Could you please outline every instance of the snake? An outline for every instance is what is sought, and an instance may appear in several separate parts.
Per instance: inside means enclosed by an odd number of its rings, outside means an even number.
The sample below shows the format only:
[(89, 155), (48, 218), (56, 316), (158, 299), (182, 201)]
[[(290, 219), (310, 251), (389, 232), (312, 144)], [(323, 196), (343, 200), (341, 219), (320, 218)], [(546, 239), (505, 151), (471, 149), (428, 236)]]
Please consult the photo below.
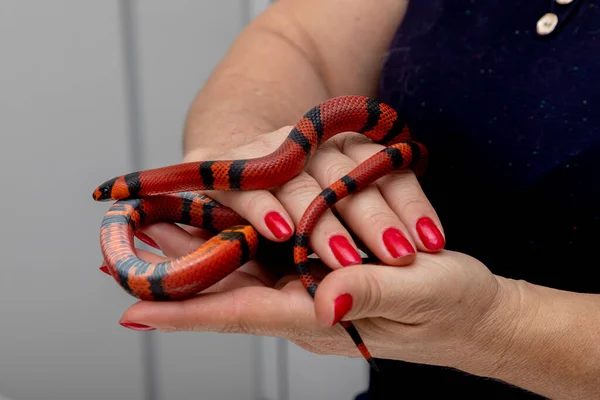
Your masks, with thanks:
[[(296, 228), (293, 240), (293, 255), (295, 268), (306, 291), (314, 298), (318, 285), (309, 268), (310, 236), (322, 214), (341, 200), (361, 190), (385, 175), (404, 169), (411, 169), (419, 179), (425, 173), (428, 156), (427, 148), (422, 144), (412, 140), (407, 124), (392, 107), (370, 96), (349, 95), (330, 98), (311, 108), (297, 121), (279, 147), (265, 156), (245, 159), (188, 162), (130, 173), (113, 178), (96, 187), (92, 196), (95, 201), (115, 201), (104, 215), (100, 230), (100, 246), (108, 272), (127, 293), (141, 300), (164, 301), (189, 298), (210, 287), (256, 257), (262, 237), (253, 226), (231, 209), (206, 196), (202, 191), (242, 191), (270, 189), (284, 184), (302, 172), (321, 144), (338, 134), (348, 132), (361, 134), (384, 147), (345, 175), (321, 191), (307, 207)], [(216, 232), (213, 237), (188, 254), (162, 262), (148, 262), (138, 257), (134, 243), (134, 236), (141, 227), (156, 222), (178, 223)], [(341, 324), (372, 369), (379, 370), (355, 325), (350, 321), (341, 320)]]

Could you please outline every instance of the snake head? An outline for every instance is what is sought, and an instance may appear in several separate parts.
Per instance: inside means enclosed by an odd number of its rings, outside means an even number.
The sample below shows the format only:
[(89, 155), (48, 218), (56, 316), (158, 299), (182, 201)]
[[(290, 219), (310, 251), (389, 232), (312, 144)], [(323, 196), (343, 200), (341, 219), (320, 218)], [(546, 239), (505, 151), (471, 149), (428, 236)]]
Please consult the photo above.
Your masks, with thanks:
[(116, 178), (105, 182), (96, 188), (93, 193), (93, 199), (96, 201), (106, 201), (112, 199), (112, 192), (113, 186), (116, 180)]

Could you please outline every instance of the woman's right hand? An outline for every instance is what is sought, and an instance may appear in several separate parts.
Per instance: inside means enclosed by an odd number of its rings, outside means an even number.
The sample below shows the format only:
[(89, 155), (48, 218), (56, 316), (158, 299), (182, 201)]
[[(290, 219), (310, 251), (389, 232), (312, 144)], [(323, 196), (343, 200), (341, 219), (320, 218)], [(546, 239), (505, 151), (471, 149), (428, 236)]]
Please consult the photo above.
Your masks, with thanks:
[[(330, 209), (321, 217), (310, 238), (310, 247), (325, 264), (333, 269), (361, 263), (358, 247), (348, 230), (352, 231), (374, 256), (387, 265), (405, 266), (414, 262), (416, 251), (437, 252), (445, 246), (445, 240), (441, 224), (433, 208), (424, 194), (412, 170), (402, 170), (382, 178), (368, 187), (340, 201), (334, 205), (337, 216)], [(265, 237), (276, 242), (286, 241), (292, 237), (294, 228), (313, 199), (325, 188), (384, 147), (361, 135), (349, 132), (337, 135), (321, 145), (303, 172), (286, 183), (270, 190), (228, 192), (224, 191), (204, 191), (208, 196), (229, 207), (246, 219)], [(206, 148), (198, 148), (187, 153), (184, 161), (194, 161), (255, 158), (269, 154), (278, 148), (293, 127), (288, 126), (273, 132), (256, 136), (248, 143), (225, 153), (217, 154)]]

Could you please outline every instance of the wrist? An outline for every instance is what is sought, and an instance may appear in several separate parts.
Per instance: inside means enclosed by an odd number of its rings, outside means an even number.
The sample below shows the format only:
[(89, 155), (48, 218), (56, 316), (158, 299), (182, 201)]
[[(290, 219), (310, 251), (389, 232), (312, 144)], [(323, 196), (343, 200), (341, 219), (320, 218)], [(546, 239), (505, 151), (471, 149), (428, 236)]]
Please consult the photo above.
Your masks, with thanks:
[(499, 286), (493, 302), (484, 318), (477, 325), (477, 334), (473, 336), (474, 347), (479, 355), (471, 365), (466, 366), (465, 371), (476, 375), (503, 380), (505, 369), (515, 368), (515, 363), (527, 363), (527, 357), (523, 360), (519, 353), (516, 358), (514, 352), (518, 353), (517, 348), (526, 346), (529, 352), (535, 352), (536, 343), (527, 343), (529, 336), (525, 333), (532, 329), (532, 325), (539, 314), (540, 300), (535, 292), (531, 291), (526, 282), (508, 279), (498, 276), (494, 276)]
[(499, 286), (495, 300), (487, 316), (483, 319), (475, 340), (475, 361), (461, 369), (468, 373), (502, 381), (547, 397), (575, 399), (586, 398), (600, 390), (600, 348), (597, 344), (600, 327), (600, 302), (598, 296), (562, 291), (496, 276)]

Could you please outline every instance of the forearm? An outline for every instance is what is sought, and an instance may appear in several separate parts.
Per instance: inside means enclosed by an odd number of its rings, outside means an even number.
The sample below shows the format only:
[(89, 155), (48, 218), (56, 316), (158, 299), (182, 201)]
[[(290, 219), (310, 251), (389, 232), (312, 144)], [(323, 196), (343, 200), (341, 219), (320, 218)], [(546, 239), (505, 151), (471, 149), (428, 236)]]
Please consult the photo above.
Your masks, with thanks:
[(378, 7), (372, 7), (371, 0), (331, 0), (325, 3), (318, 0), (279, 0), (247, 27), (237, 39), (197, 96), (189, 110), (184, 135), (184, 153), (209, 149), (209, 153), (217, 153), (236, 147), (261, 133), (266, 133), (287, 125), (292, 125), (310, 108), (329, 97), (346, 94), (374, 95), (378, 76), (387, 47), (404, 14), (406, 1), (382, 0)]
[(282, 33), (267, 27), (268, 23), (261, 20), (247, 27), (198, 94), (189, 112), (184, 137), (184, 154), (194, 149), (210, 147), (213, 151), (222, 151), (239, 146), (256, 135), (269, 132), (286, 125), (292, 124), (313, 105), (329, 96), (322, 78), (305, 53), (291, 43)]
[(562, 291), (534, 285), (521, 281), (515, 281), (499, 278), (501, 285), (504, 289), (500, 308), (493, 322), (488, 324), (488, 333), (481, 336), (482, 351), (487, 352), (486, 363), (470, 367), (473, 373), (500, 380), (553, 399), (591, 399), (600, 397), (600, 295), (584, 294)]

